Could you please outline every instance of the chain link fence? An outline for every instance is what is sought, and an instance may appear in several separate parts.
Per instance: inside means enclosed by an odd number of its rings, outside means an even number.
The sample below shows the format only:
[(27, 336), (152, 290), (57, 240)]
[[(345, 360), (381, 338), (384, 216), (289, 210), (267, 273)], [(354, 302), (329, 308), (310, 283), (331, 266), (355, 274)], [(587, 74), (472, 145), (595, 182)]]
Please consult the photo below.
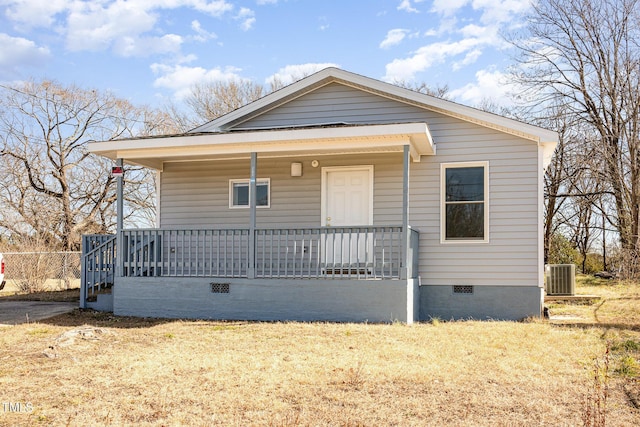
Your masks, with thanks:
[(80, 287), (81, 261), (81, 252), (4, 252), (5, 262), (5, 280), (7, 280), (7, 286), (13, 285), (15, 291), (28, 292), (36, 292), (48, 290), (60, 290)]

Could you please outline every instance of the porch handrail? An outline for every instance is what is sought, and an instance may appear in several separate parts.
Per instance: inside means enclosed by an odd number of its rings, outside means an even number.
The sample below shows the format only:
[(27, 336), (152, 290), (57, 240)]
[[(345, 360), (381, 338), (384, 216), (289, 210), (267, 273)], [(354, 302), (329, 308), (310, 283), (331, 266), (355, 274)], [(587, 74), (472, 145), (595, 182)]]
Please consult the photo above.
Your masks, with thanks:
[(407, 267), (407, 278), (412, 279), (418, 278), (419, 270), (419, 234), (418, 230), (409, 227), (408, 244), (407, 261), (406, 259)]
[(402, 262), (400, 249), (402, 226), (336, 226), (334, 227), (262, 228), (256, 229), (256, 276), (263, 278), (304, 278), (327, 279), (399, 279)]
[(249, 238), (249, 230), (244, 228), (189, 229), (180, 228), (164, 228), (160, 229), (143, 229), (123, 230), (122, 235), (124, 243), (123, 251), (128, 257), (121, 261), (123, 276), (220, 277), (247, 277)]
[(80, 294), (80, 308), (86, 308), (87, 298), (112, 285), (114, 280), (116, 261), (116, 235), (95, 235), (84, 235), (82, 239), (82, 268)]
[[(399, 225), (371, 226), (315, 227), (256, 227), (253, 232), (248, 228), (214, 228), (208, 229), (173, 228), (124, 230), (122, 234), (124, 259), (120, 260), (123, 276), (219, 277), (236, 278), (257, 278), (354, 279), (382, 279), (393, 280), (402, 279), (404, 267), (411, 278), (417, 274), (417, 243), (418, 231), (410, 229), (407, 259), (402, 259), (403, 226)], [(249, 251), (254, 253), (253, 266), (249, 262)]]

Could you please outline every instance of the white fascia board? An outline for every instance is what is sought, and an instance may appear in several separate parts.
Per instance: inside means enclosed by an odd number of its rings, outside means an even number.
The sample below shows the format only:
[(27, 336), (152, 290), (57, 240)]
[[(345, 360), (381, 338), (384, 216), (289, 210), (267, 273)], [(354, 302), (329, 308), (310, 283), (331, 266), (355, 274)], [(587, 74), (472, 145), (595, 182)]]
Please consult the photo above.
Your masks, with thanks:
[(316, 150), (343, 152), (350, 150), (366, 151), (367, 148), (376, 149), (383, 147), (396, 147), (410, 144), (413, 161), (419, 161), (421, 155), (435, 155), (435, 147), (427, 125), (423, 123), (408, 123), (403, 124), (324, 128), (209, 134), (99, 142), (92, 142), (87, 145), (90, 152), (114, 159), (119, 157), (134, 163), (138, 159), (155, 159), (160, 162), (165, 158), (171, 159), (204, 156), (220, 156), (256, 152), (260, 153), (295, 152), (312, 152)]
[[(557, 132), (552, 131), (536, 126), (460, 104), (447, 100), (424, 94), (383, 82), (356, 75), (351, 81), (361, 89), (368, 87), (375, 90), (382, 97), (386, 93), (396, 99), (400, 98), (409, 101), (414, 105), (455, 118), (525, 138), (538, 143), (558, 142), (559, 138)], [(350, 82), (346, 81), (342, 83), (348, 84)]]
[(487, 112), (451, 101), (414, 91), (395, 85), (338, 69), (327, 69), (335, 77), (347, 84), (351, 83), (362, 89), (370, 88), (383, 96), (385, 92), (395, 97), (409, 100), (424, 108), (481, 125), (521, 136), (539, 143), (558, 142), (559, 138), (557, 132), (552, 131), (492, 113)]
[(550, 163), (554, 154), (556, 146), (557, 146), (557, 142), (547, 142), (543, 143), (538, 144), (543, 148), (542, 163), (543, 170), (546, 170)]

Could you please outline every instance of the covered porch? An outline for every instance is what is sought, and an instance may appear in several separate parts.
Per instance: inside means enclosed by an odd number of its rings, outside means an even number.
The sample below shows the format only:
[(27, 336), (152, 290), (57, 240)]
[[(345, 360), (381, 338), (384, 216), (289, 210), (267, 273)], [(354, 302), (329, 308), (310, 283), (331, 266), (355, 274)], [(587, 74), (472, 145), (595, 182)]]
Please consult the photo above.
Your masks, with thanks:
[[(274, 292), (283, 285), (289, 291), (299, 288), (299, 298), (314, 298), (328, 305), (343, 291), (354, 286), (362, 286), (355, 294), (363, 302), (370, 299), (370, 304), (383, 297), (385, 286), (403, 289), (397, 302), (405, 313), (395, 317), (408, 321), (413, 319), (407, 314), (409, 294), (404, 291), (417, 285), (419, 233), (410, 227), (408, 214), (410, 163), (436, 151), (424, 122), (398, 125), (355, 126), (179, 136), (172, 138), (134, 140), (114, 143), (95, 143), (91, 150), (115, 159), (119, 165), (129, 162), (155, 168), (161, 172), (169, 162), (186, 162), (214, 160), (226, 162), (244, 158), (248, 160), (248, 207), (241, 214), (247, 214), (247, 226), (225, 225), (225, 220), (213, 226), (179, 226), (163, 224), (153, 229), (124, 229), (122, 225), (122, 187), (126, 181), (118, 177), (118, 230), (112, 238), (86, 239), (81, 305), (90, 306), (113, 285), (111, 297), (116, 312), (128, 313), (132, 303), (145, 305), (164, 294), (165, 304), (182, 299), (191, 300), (188, 288), (197, 287), (197, 293), (206, 288), (208, 294), (243, 293), (249, 285), (260, 287), (260, 292), (247, 294), (241, 305), (251, 306), (267, 285)], [(277, 221), (288, 225), (270, 226), (257, 219), (266, 212), (257, 208), (258, 163), (263, 161), (300, 156), (349, 156), (352, 164), (358, 164), (360, 154), (395, 153), (399, 180), (395, 183), (399, 203), (392, 208), (398, 220), (395, 224), (386, 219), (377, 225), (371, 212), (368, 220), (346, 225), (332, 218), (323, 209), (317, 209), (317, 224), (312, 226), (304, 222), (297, 223), (288, 218)], [(365, 282), (376, 285), (363, 300), (361, 291)], [(169, 317), (191, 317), (186, 309), (168, 313)], [(312, 288), (322, 287), (327, 293), (320, 297), (315, 290), (304, 296)], [(271, 315), (249, 314), (246, 318), (269, 319)], [(223, 311), (208, 316), (232, 316)], [(284, 315), (275, 318), (301, 318), (296, 315)], [(139, 313), (154, 314), (159, 310), (143, 310)], [(203, 317), (202, 310), (194, 310), (194, 316)], [(376, 320), (368, 310), (365, 320)], [(379, 319), (391, 320), (385, 312)], [(294, 203), (289, 208), (294, 214), (297, 207)]]

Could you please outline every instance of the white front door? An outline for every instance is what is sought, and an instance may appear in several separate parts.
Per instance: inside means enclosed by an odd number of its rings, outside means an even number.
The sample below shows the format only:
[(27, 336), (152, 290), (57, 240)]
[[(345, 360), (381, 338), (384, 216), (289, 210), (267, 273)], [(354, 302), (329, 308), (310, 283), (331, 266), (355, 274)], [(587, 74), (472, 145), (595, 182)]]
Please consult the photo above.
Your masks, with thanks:
[(326, 244), (323, 244), (324, 260), (327, 264), (347, 266), (363, 265), (372, 259), (373, 240), (369, 233), (348, 227), (373, 225), (373, 166), (356, 166), (358, 167), (323, 168), (322, 226), (336, 227), (335, 231), (327, 230)]

